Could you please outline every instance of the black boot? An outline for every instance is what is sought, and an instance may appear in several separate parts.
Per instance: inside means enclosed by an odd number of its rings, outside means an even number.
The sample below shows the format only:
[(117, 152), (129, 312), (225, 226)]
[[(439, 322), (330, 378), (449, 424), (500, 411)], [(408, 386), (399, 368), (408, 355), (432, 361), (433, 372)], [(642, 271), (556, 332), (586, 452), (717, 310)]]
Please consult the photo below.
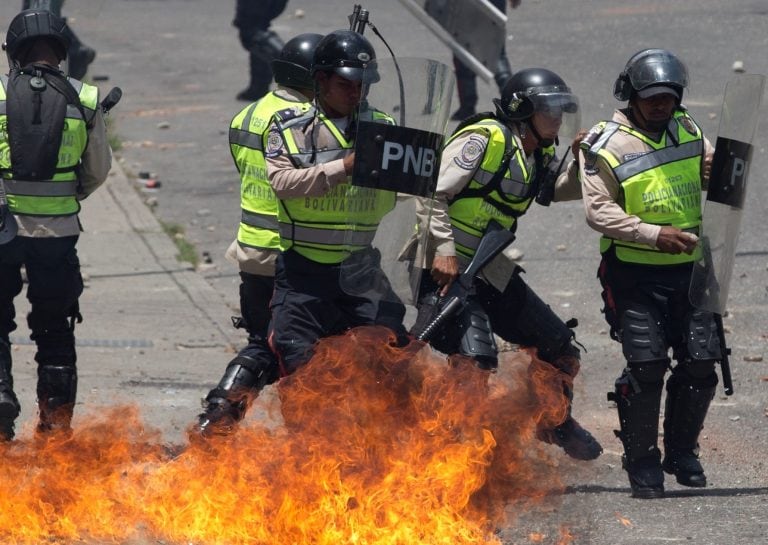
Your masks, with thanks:
[(707, 483), (706, 477), (698, 456), (699, 449), (698, 438), (711, 402), (714, 396), (717, 384), (717, 377), (714, 373), (704, 380), (695, 380), (680, 372), (674, 372), (667, 382), (667, 396), (665, 405), (664, 434), (665, 454), (663, 464), (664, 471), (675, 476), (678, 483), (690, 487), (705, 487)]
[[(571, 409), (573, 397), (573, 392), (569, 382), (563, 383), (563, 390), (568, 400), (567, 417), (564, 422), (552, 429), (546, 430), (539, 430), (538, 437), (542, 441), (559, 446), (564, 450), (567, 455), (574, 459), (586, 461), (595, 459), (601, 455), (603, 448), (594, 436), (580, 425), (571, 415)], [(575, 355), (563, 355), (555, 359), (552, 365), (566, 375), (572, 378), (577, 375), (580, 367), (580, 361), (577, 355), (578, 351), (574, 349)]]
[(77, 390), (77, 371), (75, 365), (57, 365), (39, 364), (38, 369), (37, 393), (39, 412), (39, 420), (37, 428), (37, 432), (41, 434), (52, 432), (58, 432), (71, 433), (71, 425)]
[(561, 447), (567, 455), (574, 459), (586, 461), (596, 459), (603, 452), (603, 448), (594, 436), (580, 425), (570, 414), (565, 421), (554, 429), (539, 432), (538, 437), (544, 441)]
[(194, 434), (204, 437), (209, 437), (215, 435), (229, 435), (234, 431), (237, 425), (244, 417), (252, 401), (265, 386), (274, 382), (279, 376), (276, 362), (272, 360), (262, 362), (246, 356), (238, 355), (228, 365), (224, 375), (217, 386), (209, 392), (206, 398), (205, 411), (198, 416), (198, 422), (193, 429)]
[(0, 339), (0, 441), (8, 441), (12, 440), (15, 434), (14, 423), (20, 412), (20, 405), (13, 389), (13, 380), (11, 372), (12, 362), (10, 348), (10, 344), (4, 340)]
[(646, 499), (664, 497), (664, 477), (660, 460), (660, 452), (657, 446), (658, 436), (658, 425), (663, 382), (655, 383), (640, 383), (633, 378), (627, 368), (616, 382), (616, 391), (608, 394), (608, 400), (616, 402), (621, 430), (615, 432), (623, 444), (625, 453), (622, 458), (622, 464), (628, 475), (633, 497)]

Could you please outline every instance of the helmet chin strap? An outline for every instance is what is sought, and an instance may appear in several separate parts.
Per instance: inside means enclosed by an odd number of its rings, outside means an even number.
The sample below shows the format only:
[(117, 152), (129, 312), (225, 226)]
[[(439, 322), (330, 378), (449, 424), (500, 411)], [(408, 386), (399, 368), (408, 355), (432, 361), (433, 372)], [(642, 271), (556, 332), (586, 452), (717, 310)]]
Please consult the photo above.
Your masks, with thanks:
[(543, 138), (537, 130), (532, 122), (532, 118), (524, 120), (524, 123), (534, 136), (537, 140), (537, 147), (542, 148), (550, 147), (556, 143), (556, 139), (547, 138)]

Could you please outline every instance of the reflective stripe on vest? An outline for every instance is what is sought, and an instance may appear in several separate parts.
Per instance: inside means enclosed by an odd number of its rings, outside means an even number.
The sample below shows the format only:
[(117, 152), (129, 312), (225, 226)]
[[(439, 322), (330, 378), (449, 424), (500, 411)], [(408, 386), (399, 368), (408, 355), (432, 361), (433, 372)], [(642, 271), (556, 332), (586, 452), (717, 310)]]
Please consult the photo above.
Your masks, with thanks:
[[(67, 105), (64, 129), (58, 155), (57, 172), (51, 180), (33, 181), (10, 179), (11, 168), (9, 143), (5, 132), (0, 132), (0, 170), (9, 174), (4, 175), (4, 180), (9, 208), (16, 215), (59, 217), (76, 215), (81, 207), (76, 197), (78, 186), (76, 168), (79, 164), (87, 143), (87, 123), (95, 114), (98, 103), (98, 88), (70, 78), (69, 82), (78, 94), (83, 109), (83, 113), (74, 105)], [(6, 92), (7, 76), (3, 76), (0, 80), (0, 126), (5, 126), (7, 122)]]
[(274, 114), (281, 110), (297, 108), (304, 111), (310, 107), (308, 103), (286, 100), (271, 92), (257, 102), (246, 107), (235, 116), (230, 124), (229, 135), (230, 149), (241, 178), (241, 219), (238, 231), (238, 241), (241, 245), (265, 250), (280, 250), (277, 217), (277, 200), (268, 180), (266, 162), (264, 155), (266, 133)]
[[(333, 264), (341, 263), (353, 252), (366, 248), (372, 243), (381, 218), (395, 206), (396, 193), (357, 186), (344, 183), (336, 186), (323, 195), (282, 199), (278, 211), (281, 249), (285, 250), (291, 248), (305, 257), (318, 263)], [(344, 157), (351, 153), (354, 143), (346, 139), (342, 133), (325, 115), (319, 112), (309, 112), (281, 126), (283, 139), (292, 161), (301, 167), (313, 166)], [(320, 150), (303, 149), (295, 141), (291, 127), (304, 126), (312, 122), (320, 124), (319, 130), (331, 132), (337, 146)], [(391, 124), (391, 118), (383, 113), (374, 111), (370, 117)]]
[[(601, 149), (597, 152), (611, 167), (624, 195), (624, 210), (629, 215), (638, 217), (645, 223), (664, 226), (669, 225), (691, 232), (697, 232), (701, 222), (701, 168), (704, 146), (701, 130), (685, 112), (679, 111), (673, 116), (661, 141), (657, 143), (633, 128), (617, 124), (617, 129), (642, 141), (649, 150), (645, 154), (618, 157), (610, 151), (610, 146)], [(692, 254), (668, 254), (648, 245), (613, 239), (603, 236), (600, 243), (601, 253), (614, 246), (617, 259), (627, 262), (654, 265), (671, 265), (691, 262), (700, 258), (700, 248)]]
[[(463, 263), (468, 262), (475, 253), (490, 221), (494, 220), (507, 229), (513, 229), (518, 216), (524, 215), (533, 200), (532, 183), (536, 169), (529, 169), (522, 149), (515, 146), (513, 155), (498, 188), (490, 192), (485, 197), (466, 195), (463, 190), (454, 198), (449, 207), (449, 212), (457, 255)], [(472, 190), (485, 187), (491, 180), (500, 167), (506, 148), (505, 132), (497, 120), (487, 119), (466, 127), (451, 137), (448, 143), (464, 132), (481, 130), (489, 137), (482, 161), (466, 188)], [(517, 216), (506, 213), (493, 205), (498, 202), (503, 209), (515, 211)], [(551, 156), (554, 149), (549, 149), (545, 152)]]

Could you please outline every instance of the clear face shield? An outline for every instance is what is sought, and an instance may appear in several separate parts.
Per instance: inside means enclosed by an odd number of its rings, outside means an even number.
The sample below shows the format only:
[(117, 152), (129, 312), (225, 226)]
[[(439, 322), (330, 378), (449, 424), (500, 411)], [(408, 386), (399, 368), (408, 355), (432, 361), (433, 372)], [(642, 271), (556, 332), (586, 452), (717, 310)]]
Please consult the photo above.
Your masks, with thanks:
[(665, 84), (673, 84), (685, 89), (688, 84), (688, 72), (686, 67), (678, 58), (671, 54), (666, 52), (658, 52), (650, 55), (641, 62), (637, 62), (628, 72), (628, 76), (633, 89), (640, 90), (652, 85)]
[(564, 146), (570, 146), (571, 142), (581, 127), (581, 116), (578, 97), (569, 91), (540, 92), (529, 97), (534, 105), (534, 115), (532, 121), (536, 130), (544, 140), (560, 143), (558, 155), (563, 156), (563, 152), (567, 151)]

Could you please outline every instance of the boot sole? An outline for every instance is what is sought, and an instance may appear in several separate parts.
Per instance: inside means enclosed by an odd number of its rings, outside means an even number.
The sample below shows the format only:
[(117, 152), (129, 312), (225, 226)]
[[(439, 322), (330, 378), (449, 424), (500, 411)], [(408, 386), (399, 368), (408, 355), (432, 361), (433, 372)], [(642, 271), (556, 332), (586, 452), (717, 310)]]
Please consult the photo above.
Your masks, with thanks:
[(644, 488), (642, 489), (632, 489), (631, 497), (639, 499), (654, 499), (663, 498), (665, 494), (664, 488), (659, 489), (655, 488)]
[(696, 488), (705, 488), (707, 485), (706, 477), (702, 474), (701, 475), (703, 480), (699, 480), (695, 481), (690, 480), (690, 475), (683, 473), (677, 472), (672, 469), (667, 467), (663, 467), (664, 472), (671, 475), (675, 476), (677, 483), (687, 487)]

